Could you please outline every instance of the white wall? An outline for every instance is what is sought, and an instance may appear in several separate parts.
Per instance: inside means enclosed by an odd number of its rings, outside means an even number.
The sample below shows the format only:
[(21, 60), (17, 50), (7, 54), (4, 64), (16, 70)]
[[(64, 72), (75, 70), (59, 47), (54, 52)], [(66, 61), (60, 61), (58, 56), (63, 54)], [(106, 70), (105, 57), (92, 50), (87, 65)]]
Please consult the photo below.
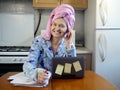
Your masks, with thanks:
[(85, 35), (84, 33), (85, 37), (85, 47), (89, 49), (92, 53), (92, 59), (93, 57), (92, 64), (92, 68), (94, 71), (94, 64), (95, 66), (94, 61), (95, 46), (95, 35), (96, 21), (96, 17), (95, 19), (96, 15), (96, 0), (88, 0), (88, 8), (85, 12), (85, 21), (84, 25), (85, 29), (84, 28), (85, 32)]
[(0, 46), (31, 46), (32, 40), (33, 42), (34, 34), (34, 15), (32, 14), (18, 14), (4, 13), (0, 13), (0, 34), (1, 32), (0, 39)]

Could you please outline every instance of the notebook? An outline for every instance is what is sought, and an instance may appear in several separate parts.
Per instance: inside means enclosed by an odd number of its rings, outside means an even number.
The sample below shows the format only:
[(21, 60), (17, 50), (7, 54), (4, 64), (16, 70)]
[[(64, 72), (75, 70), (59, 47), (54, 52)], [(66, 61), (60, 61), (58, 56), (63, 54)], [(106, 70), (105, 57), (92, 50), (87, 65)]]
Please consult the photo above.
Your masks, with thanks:
[(57, 79), (63, 78), (67, 78), (65, 79), (70, 78), (68, 79), (72, 78), (70, 79), (77, 78), (83, 78), (84, 76), (85, 68), (85, 64), (86, 60), (85, 57), (54, 57), (52, 60), (52, 78), (56, 79), (59, 78)]

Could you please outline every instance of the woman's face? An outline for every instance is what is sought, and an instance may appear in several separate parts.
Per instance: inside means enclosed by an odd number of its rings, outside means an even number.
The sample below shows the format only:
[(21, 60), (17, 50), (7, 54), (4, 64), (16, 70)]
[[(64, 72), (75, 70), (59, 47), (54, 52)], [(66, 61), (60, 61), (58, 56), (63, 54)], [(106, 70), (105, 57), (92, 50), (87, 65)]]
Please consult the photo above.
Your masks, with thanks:
[(67, 25), (64, 19), (62, 18), (57, 18), (59, 19), (55, 19), (52, 24), (51, 29), (51, 31), (52, 37), (57, 38), (62, 38), (65, 34), (67, 30)]

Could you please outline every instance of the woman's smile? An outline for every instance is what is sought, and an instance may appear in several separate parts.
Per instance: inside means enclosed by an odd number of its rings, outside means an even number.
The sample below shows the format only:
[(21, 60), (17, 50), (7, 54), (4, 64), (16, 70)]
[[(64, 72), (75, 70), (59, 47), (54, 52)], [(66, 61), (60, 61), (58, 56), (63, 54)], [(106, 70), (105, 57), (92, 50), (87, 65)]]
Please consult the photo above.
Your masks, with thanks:
[(56, 18), (52, 24), (51, 29), (51, 33), (53, 37), (57, 37), (62, 38), (66, 32), (67, 30), (67, 25), (64, 19), (62, 18), (58, 18), (57, 20)]

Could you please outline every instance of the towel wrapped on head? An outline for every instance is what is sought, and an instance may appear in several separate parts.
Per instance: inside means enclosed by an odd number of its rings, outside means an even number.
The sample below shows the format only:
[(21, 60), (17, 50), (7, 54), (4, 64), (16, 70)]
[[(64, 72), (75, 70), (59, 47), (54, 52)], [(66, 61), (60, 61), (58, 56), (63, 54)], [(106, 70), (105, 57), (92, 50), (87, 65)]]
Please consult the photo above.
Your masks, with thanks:
[(47, 26), (46, 31), (45, 33), (42, 37), (47, 40), (50, 40), (51, 36), (50, 30), (51, 28), (51, 26), (54, 20), (58, 18), (63, 18), (67, 24), (68, 30), (72, 30), (74, 26), (75, 20), (75, 12), (73, 7), (67, 4), (63, 4), (59, 6), (54, 9), (53, 10), (50, 15)]

